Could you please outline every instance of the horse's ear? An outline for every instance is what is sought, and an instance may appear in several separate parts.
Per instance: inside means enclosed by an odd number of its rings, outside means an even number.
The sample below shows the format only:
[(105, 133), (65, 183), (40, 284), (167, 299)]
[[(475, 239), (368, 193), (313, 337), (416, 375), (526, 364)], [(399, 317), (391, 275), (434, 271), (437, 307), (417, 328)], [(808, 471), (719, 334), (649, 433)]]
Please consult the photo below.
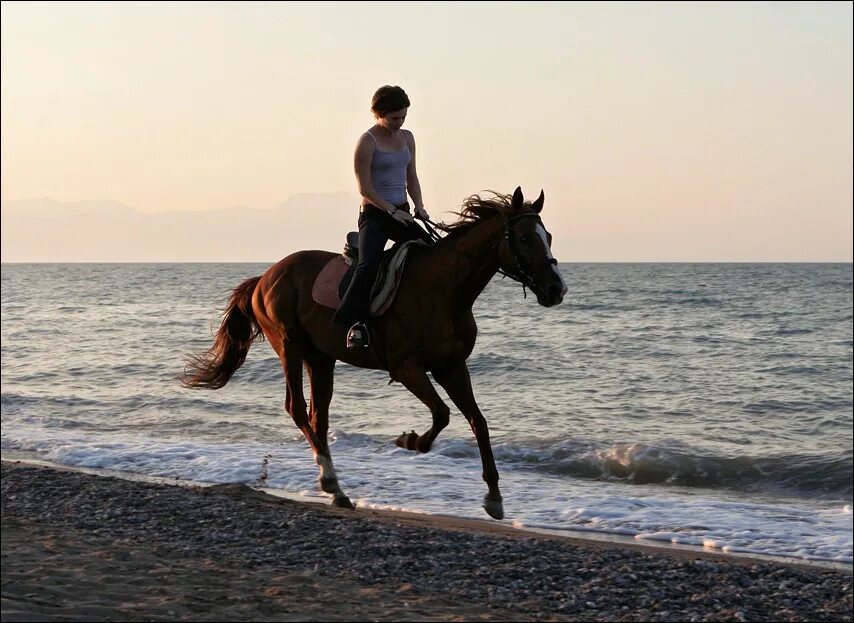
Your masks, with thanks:
[(543, 207), (544, 199), (544, 191), (542, 190), (537, 200), (532, 203), (531, 207), (534, 212), (538, 214), (540, 213)]
[(512, 198), (511, 209), (516, 210), (521, 209), (524, 201), (522, 191), (520, 186), (515, 189)]

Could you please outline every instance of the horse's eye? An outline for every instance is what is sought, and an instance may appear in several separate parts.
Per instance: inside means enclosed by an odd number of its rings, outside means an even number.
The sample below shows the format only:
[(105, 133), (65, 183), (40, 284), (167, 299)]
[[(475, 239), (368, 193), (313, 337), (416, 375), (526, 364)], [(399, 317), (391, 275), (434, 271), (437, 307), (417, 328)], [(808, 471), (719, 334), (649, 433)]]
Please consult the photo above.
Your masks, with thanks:
[(526, 245), (530, 244), (532, 237), (528, 234), (523, 234), (520, 238), (521, 242)]

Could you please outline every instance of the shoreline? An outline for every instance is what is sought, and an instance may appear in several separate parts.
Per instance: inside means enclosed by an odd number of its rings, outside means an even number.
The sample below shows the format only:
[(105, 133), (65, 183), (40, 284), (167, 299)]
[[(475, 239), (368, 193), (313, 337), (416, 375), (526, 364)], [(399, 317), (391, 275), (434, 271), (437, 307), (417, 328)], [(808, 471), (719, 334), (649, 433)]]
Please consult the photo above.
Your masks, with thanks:
[[(548, 529), (519, 526), (503, 521), (364, 507), (357, 507), (354, 512), (358, 517), (413, 526), (439, 527), (448, 530), (479, 532), (515, 538), (553, 539), (585, 547), (623, 548), (686, 559), (698, 559), (745, 564), (774, 563), (806, 568), (854, 574), (854, 565), (828, 560), (809, 560), (792, 557), (736, 552), (729, 552), (685, 544), (673, 544), (661, 541), (639, 540), (629, 536), (589, 531)], [(56, 470), (84, 473), (99, 477), (111, 477), (134, 482), (143, 482), (188, 488), (230, 488), (243, 490), (245, 495), (254, 495), (286, 500), (343, 516), (352, 516), (354, 511), (332, 507), (331, 502), (307, 498), (296, 493), (274, 488), (215, 484), (150, 476), (112, 470), (60, 465), (20, 454), (4, 453), (0, 462), (43, 467)]]
[(525, 620), (694, 621), (714, 620), (823, 621), (852, 619), (852, 577), (850, 572), (704, 552), (543, 534), (488, 521), (363, 508), (353, 511), (324, 504), (275, 497), (243, 485), (184, 486), (128, 480), (65, 468), (2, 460), (2, 609), (4, 621), (49, 620)]

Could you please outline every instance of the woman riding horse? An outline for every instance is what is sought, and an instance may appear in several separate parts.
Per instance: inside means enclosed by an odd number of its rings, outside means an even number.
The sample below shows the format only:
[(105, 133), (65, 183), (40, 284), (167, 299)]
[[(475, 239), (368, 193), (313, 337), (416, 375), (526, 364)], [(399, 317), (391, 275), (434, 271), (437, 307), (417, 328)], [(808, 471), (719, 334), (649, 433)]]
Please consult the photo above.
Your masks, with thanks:
[(390, 239), (399, 242), (417, 239), (430, 240), (425, 231), (415, 224), (406, 197), (408, 191), (414, 202), (415, 215), (425, 220), (430, 217), (424, 209), (416, 168), (414, 135), (401, 129), (406, 117), (410, 101), (403, 88), (385, 85), (374, 94), (371, 107), (377, 123), (361, 136), (355, 149), (355, 170), (362, 201), (358, 222), (359, 236), (358, 244), (359, 260), (347, 291), (335, 316), (335, 321), (350, 327), (346, 344), (348, 348), (366, 348), (370, 346), (370, 332), (365, 322), (369, 319), (370, 295), (386, 242)]
[[(427, 372), (439, 383), (470, 424), (479, 446), (487, 490), (483, 506), (491, 517), (503, 518), (503, 505), (486, 421), (474, 398), (466, 361), (474, 347), (477, 329), (472, 310), (474, 302), (499, 270), (532, 290), (541, 306), (559, 305), (567, 290), (550, 250), (551, 237), (542, 223), (543, 193), (532, 203), (525, 203), (520, 187), (511, 196), (497, 194), (489, 200), (474, 194), (464, 204), (457, 222), (441, 227), (448, 234), (431, 247), (414, 245), (397, 295), (383, 315), (374, 318), (372, 348), (355, 350), (346, 349), (344, 328), (333, 322), (333, 310), (313, 301), (312, 290), (317, 275), (337, 254), (324, 251), (299, 251), (286, 257), (259, 276), (247, 280), (234, 289), (211, 350), (191, 357), (183, 381), (186, 387), (217, 388), (224, 386), (243, 362), (254, 337), (266, 336), (283, 366), (286, 385), (285, 407), (313, 449), (320, 472), (320, 489), (333, 495), (335, 506), (353, 507), (339, 486), (327, 442), (329, 406), (332, 398), (335, 360), (366, 368), (387, 370), (393, 380), (401, 383), (431, 410), (432, 426), (423, 434), (402, 434), (396, 444), (420, 452), (428, 452), (440, 431), (448, 425), (450, 411), (433, 387)], [(303, 393), (303, 366), (310, 375), (310, 412)]]

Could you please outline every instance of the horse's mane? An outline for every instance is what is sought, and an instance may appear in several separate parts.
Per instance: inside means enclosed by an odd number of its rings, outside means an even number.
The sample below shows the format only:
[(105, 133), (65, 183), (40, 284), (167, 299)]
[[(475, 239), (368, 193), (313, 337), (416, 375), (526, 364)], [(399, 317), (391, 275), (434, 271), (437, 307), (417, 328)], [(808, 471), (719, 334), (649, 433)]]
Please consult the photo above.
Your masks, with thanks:
[(507, 213), (511, 210), (512, 196), (508, 194), (504, 194), (488, 190), (483, 192), (492, 193), (493, 197), (487, 198), (477, 194), (472, 195), (465, 199), (459, 211), (453, 213), (461, 217), (456, 221), (450, 224), (438, 223), (437, 228), (448, 234), (447, 238), (454, 238), (467, 232), (480, 222), (491, 217)]

